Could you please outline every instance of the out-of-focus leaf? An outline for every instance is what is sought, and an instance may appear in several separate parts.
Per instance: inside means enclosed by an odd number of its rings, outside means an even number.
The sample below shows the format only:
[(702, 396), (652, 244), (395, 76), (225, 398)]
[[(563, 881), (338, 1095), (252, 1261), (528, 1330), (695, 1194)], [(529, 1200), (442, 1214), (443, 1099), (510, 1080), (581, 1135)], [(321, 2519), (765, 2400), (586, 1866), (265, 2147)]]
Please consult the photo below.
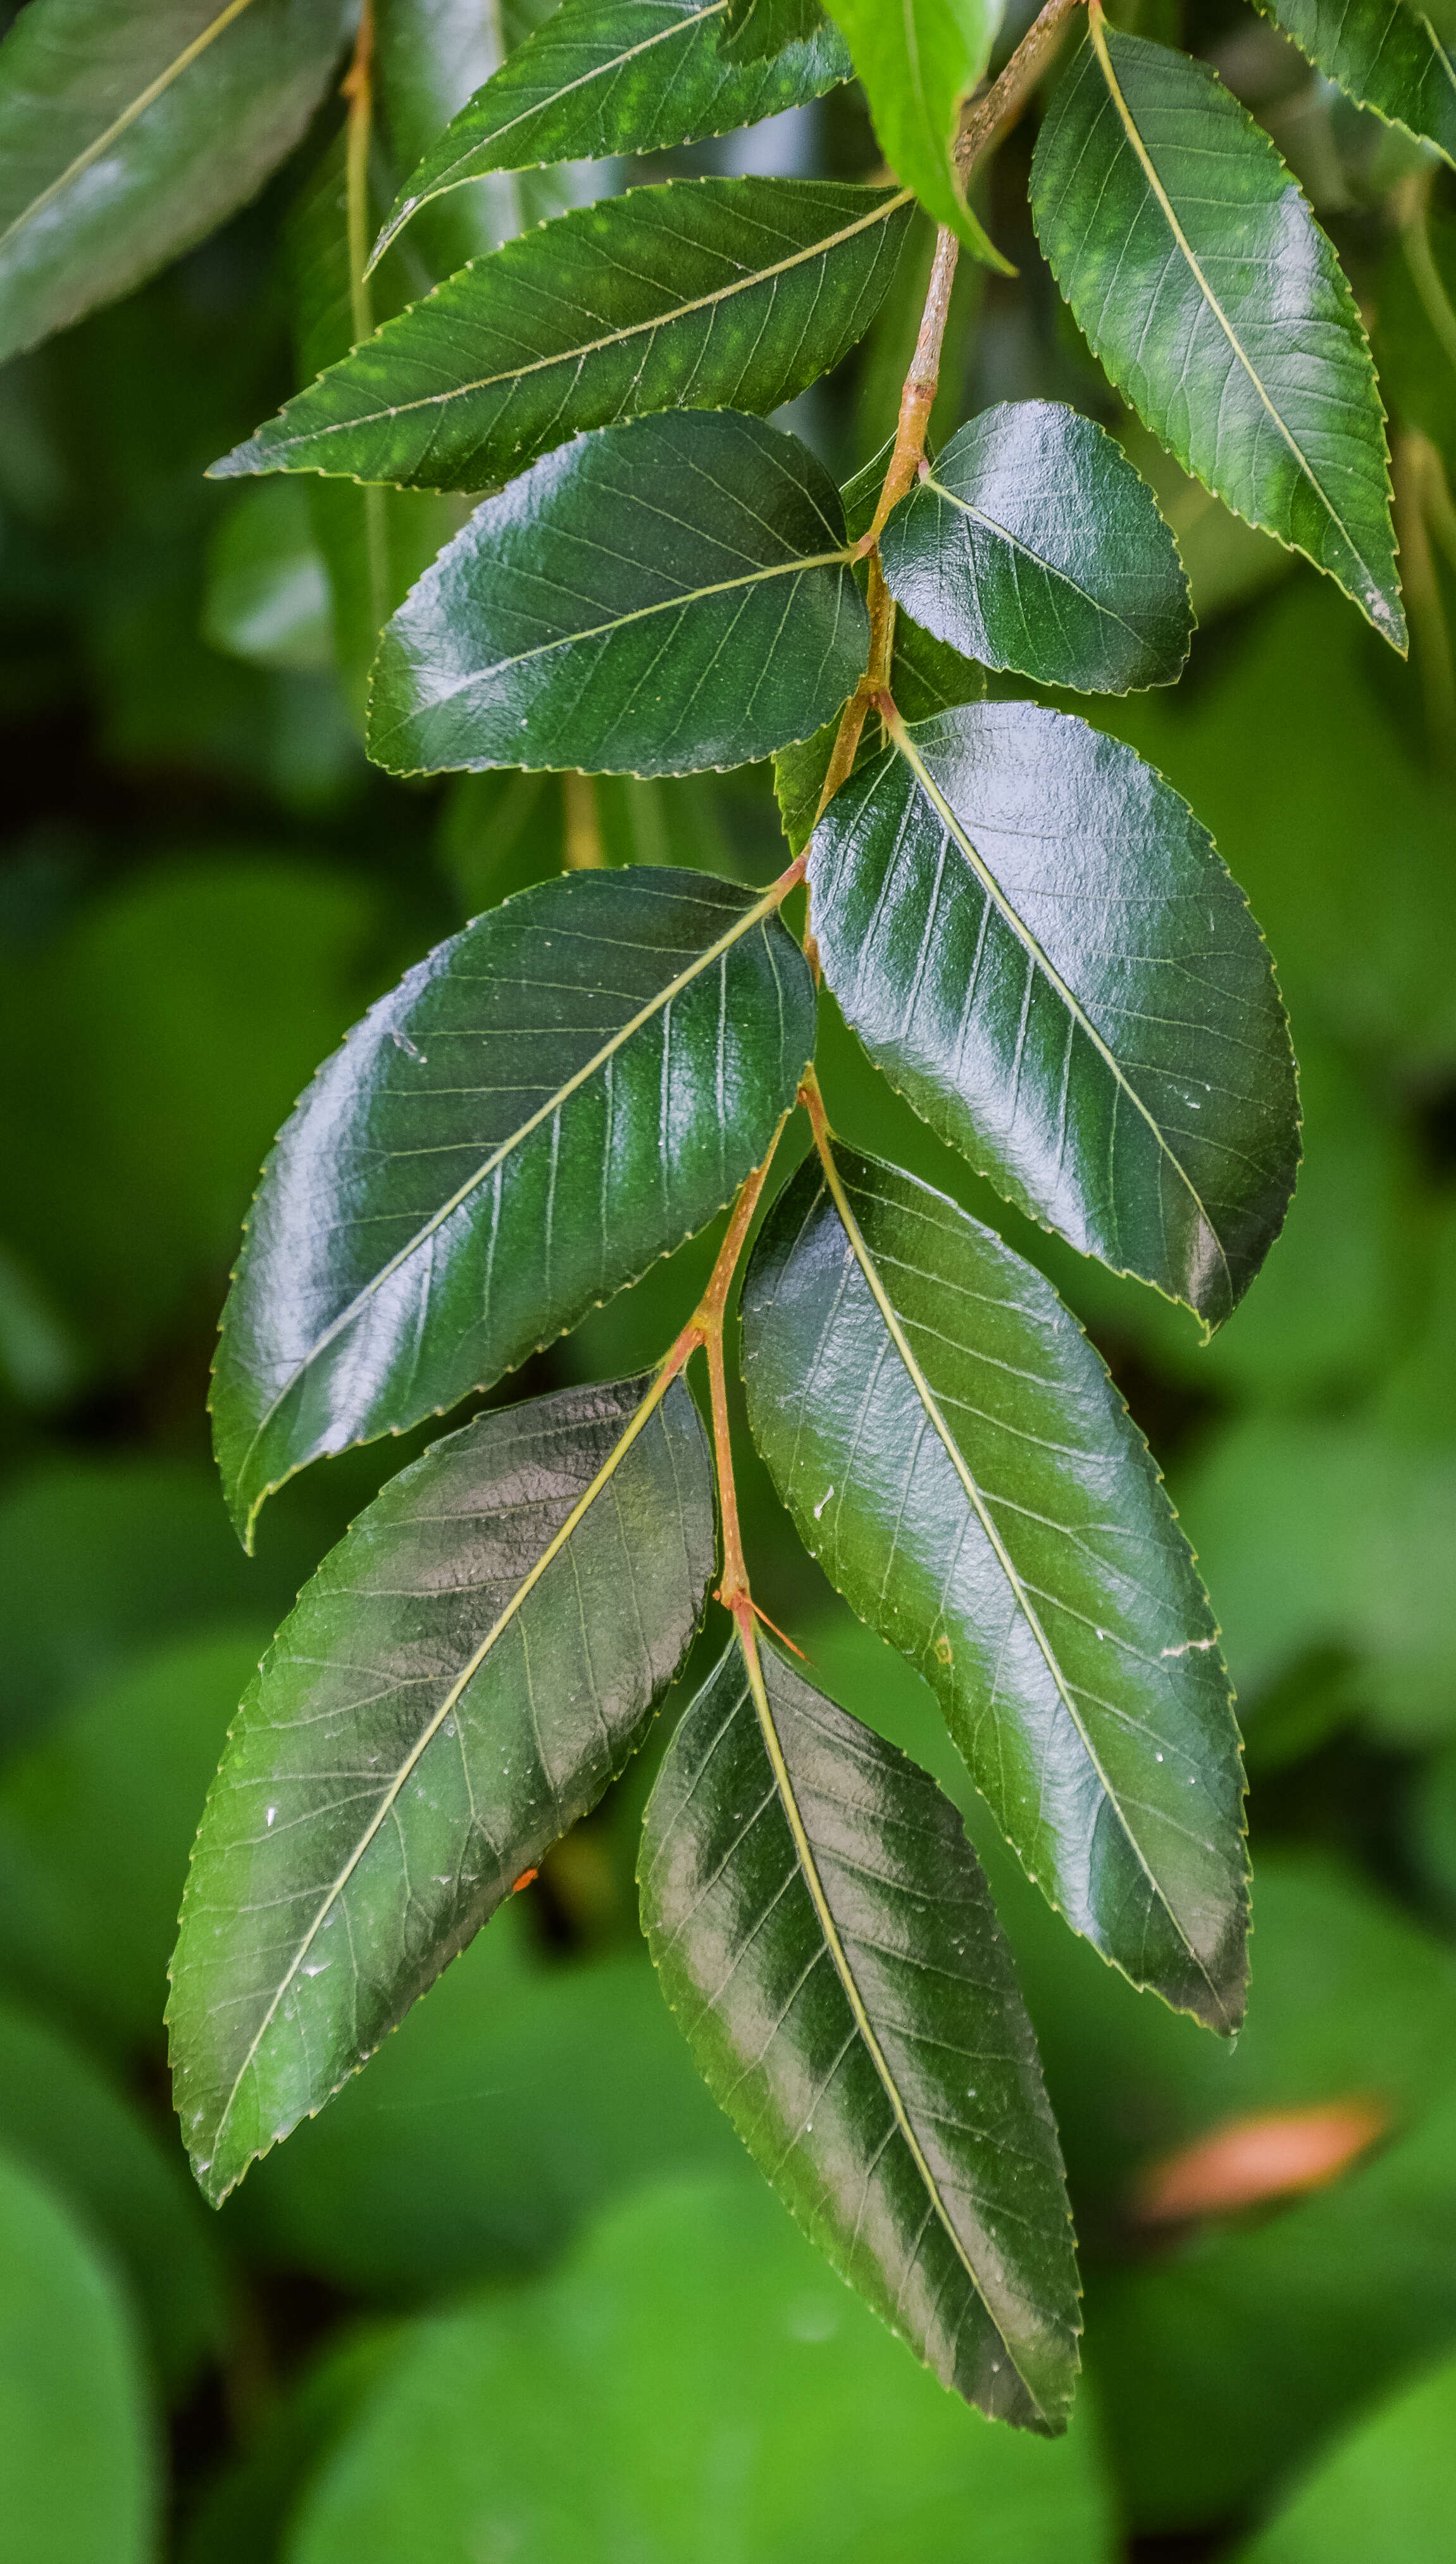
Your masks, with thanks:
[(1382, 384), (1399, 423), (1425, 432), (1442, 452), (1448, 473), (1456, 473), (1456, 220), (1438, 204), (1399, 227), (1389, 246), (1379, 281), (1374, 337)]
[(1410, 1837), (1417, 1870), (1446, 1918), (1456, 1920), (1456, 1740), (1426, 1762), (1412, 1788), (1410, 1800)]
[(1287, 1023), (1261, 934), (1204, 830), (1156, 772), (1077, 720), (1030, 704), (995, 703), (958, 710), (911, 729), (895, 726), (892, 750), (839, 791), (815, 837), (810, 863), (814, 931), (828, 984), (871, 1056), (930, 1123), (1023, 1210), (1122, 1272), (1132, 1272), (1194, 1309), (1210, 1330), (1232, 1313), (1280, 1228), (1298, 1165), (1297, 1093)]
[(1145, 485), (1104, 428), (1057, 402), (1001, 403), (966, 423), (943, 447), (891, 517), (881, 537), (881, 557), (891, 593), (932, 633), (970, 660), (1083, 691), (1120, 693), (1175, 681), (1186, 657), (1191, 630), (1186, 582), (1174, 543)]
[[(375, 12), (374, 47), (378, 115), (392, 186), (425, 156), (445, 128), (513, 52), (551, 14), (557, 0), (497, 0), (487, 8), (477, 0), (390, 0)], [(436, 199), (414, 222), (411, 246), (436, 276), (449, 276), (472, 257), (488, 252), (578, 200), (580, 172), (556, 169), (495, 175)]]
[(8, 1977), (56, 1998), (108, 2046), (158, 2046), (168, 1958), (199, 1810), (239, 1698), (259, 1660), (267, 1624), (174, 1640), (88, 1695), (38, 1743), (7, 1765), (0, 1789), (0, 1967)]
[(141, 2370), (129, 2309), (108, 2266), (47, 2189), (9, 2158), (0, 2158), (0, 2508), (7, 2564), (147, 2564), (154, 2550), (153, 2452)]
[(417, 212), (446, 192), (492, 172), (529, 169), (549, 162), (651, 152), (758, 121), (821, 95), (850, 77), (851, 62), (838, 31), (826, 25), (767, 60), (725, 48), (723, 27), (729, 0), (564, 0), (457, 115), (406, 182), (374, 249), (376, 259)]
[(1327, 570), (1394, 647), (1404, 649), (1405, 629), (1396, 574), (1381, 407), (1362, 324), (1336, 256), (1270, 141), (1203, 63), (1106, 28), (1099, 0), (1090, 0), (1090, 39), (1059, 84), (1035, 150), (1032, 207), (1041, 244), (1078, 321), (1113, 379), (1179, 460), (1233, 509)]
[(1255, 0), (1308, 59), (1355, 101), (1416, 137), (1430, 141), (1456, 167), (1456, 67), (1451, 50), (1416, 0)]
[(108, 0), (31, 0), (0, 50), (0, 356), (7, 356), (128, 290), (202, 237), (253, 193), (304, 131), (338, 58), (350, 14), (345, 0), (133, 0), (120, 11)]
[(1114, 2534), (1089, 2433), (1080, 2427), (1054, 2448), (990, 2426), (940, 2393), (840, 2284), (761, 2189), (737, 2182), (654, 2189), (605, 2220), (558, 2278), (532, 2290), (433, 2318), (419, 2328), (308, 2501), (295, 2536), (298, 2564), (427, 2564), (478, 2539), (481, 2522), (506, 2523), (528, 2556), (631, 2554), (635, 2564), (678, 2564), (710, 2535), (718, 2564), (886, 2564), (905, 2555), (1015, 2554), (1018, 2564), (1110, 2564)]
[(31, 1267), (8, 1247), (0, 1243), (0, 1382), (25, 1406), (41, 1410), (61, 1403), (81, 1385), (86, 1362), (80, 1345)]
[(1407, 2387), (1356, 2427), (1323, 2458), (1248, 2544), (1238, 2549), (1237, 2564), (1434, 2564), (1449, 2545), (1456, 2508), (1456, 2360), (1448, 2360)]
[(285, 2551), (289, 2522), (326, 2457), (352, 2425), (387, 2368), (396, 2346), (397, 2326), (375, 2320), (331, 2336), (317, 2359), (264, 2418), (261, 2429), (251, 2434), (245, 2454), (219, 2476), (214, 2475), (190, 2509), (178, 2546), (178, 2564), (278, 2564)]
[(944, 2385), (991, 2415), (1049, 2435), (1065, 2427), (1076, 2374), (1077, 2280), (1061, 2162), (1031, 2033), (984, 1880), (954, 1810), (918, 1766), (812, 1688), (771, 1648), (752, 1669), (733, 1640), (673, 1736), (645, 1816), (640, 1875), (643, 1924), (666, 1997), (707, 2080), (774, 2188), (833, 2265)]
[(744, 1372), (751, 1427), (802, 1538), (855, 1609), (924, 1673), (1002, 1831), (1067, 1920), (1130, 1978), (1220, 2030), (1235, 2027), (1244, 2007), (1246, 1894), (1239, 1746), (1209, 1603), (1147, 1454), (1094, 1351), (1046, 1281), (979, 1224), (914, 1177), (834, 1146), (835, 1175), (812, 1159), (778, 1198), (755, 1248), (744, 1292)]
[(884, 6), (884, 0), (827, 0), (832, 14), (846, 33), (856, 70), (866, 90), (877, 135), (887, 160), (935, 219), (952, 229), (975, 255), (998, 267), (1006, 265), (965, 203), (964, 187), (950, 156), (962, 108), (985, 71), (1001, 17), (1000, 0), (901, 0), (901, 6)]
[(322, 473), (431, 489), (487, 489), (581, 430), (676, 406), (771, 411), (834, 366), (862, 336), (892, 281), (912, 210), (908, 193), (825, 181), (749, 176), (644, 188), (573, 212), (471, 264), (356, 349), (212, 469), (219, 478), (272, 470)]
[(254, 2159), (325, 2103), (559, 1836), (592, 1807), (637, 1748), (696, 1631), (716, 1556), (712, 1479), (702, 1424), (680, 1378), (661, 1395), (645, 1378), (557, 1394), (484, 1416), (433, 1447), (387, 1485), (307, 1587), (247, 1693), (204, 1815), (187, 1886), (168, 2009), (177, 2113), (199, 2182), (220, 2203)]
[(291, 670), (323, 669), (332, 663), (329, 575), (313, 535), (307, 495), (285, 483), (240, 494), (220, 524), (210, 547), (201, 634), (211, 647), (261, 666)]
[(868, 651), (868, 617), (849, 563), (839, 497), (822, 466), (796, 438), (738, 412), (685, 410), (596, 431), (545, 457), (478, 511), (389, 623), (371, 674), (369, 753), (392, 773), (524, 764), (655, 775), (740, 765), (814, 733), (857, 683)]
[(171, 2154), (164, 2154), (146, 2125), (81, 2049), (35, 2016), (8, 2004), (0, 2006), (0, 2149), (59, 2192), (105, 2242), (130, 2283), (163, 2384), (172, 2391), (186, 2386), (203, 2355), (221, 2348), (224, 2325), (222, 2277), (211, 2233)]
[(707, 1222), (759, 1161), (794, 1093), (815, 1033), (808, 966), (776, 916), (776, 901), (689, 872), (637, 868), (567, 875), (488, 914), (417, 965), (318, 1072), (266, 1168), (224, 1319), (212, 1400), (218, 1461), (244, 1539), (267, 1495), (312, 1459), (422, 1419), (493, 1382)]

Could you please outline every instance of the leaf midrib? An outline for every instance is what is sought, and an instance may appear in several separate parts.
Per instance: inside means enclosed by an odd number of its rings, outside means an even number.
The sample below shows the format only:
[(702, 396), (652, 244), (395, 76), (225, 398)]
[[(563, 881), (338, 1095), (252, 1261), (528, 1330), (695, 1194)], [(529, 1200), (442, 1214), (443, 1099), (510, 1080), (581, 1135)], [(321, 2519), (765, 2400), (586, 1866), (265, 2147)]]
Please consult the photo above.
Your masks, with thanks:
[(738, 942), (776, 912), (788, 892), (776, 883), (745, 911), (739, 920), (644, 1005), (502, 1143), (332, 1320), (297, 1362), (257, 1425), (235, 1476), (240, 1488), (254, 1454), (273, 1419), (298, 1383), (338, 1336), (377, 1295), (394, 1273), (424, 1246), (450, 1216), (486, 1181), (509, 1156), (557, 1111), (638, 1032)]
[(822, 1139), (819, 1152), (825, 1181), (852, 1251), (923, 1409), (943, 1448), (990, 1545), (1017, 1606), (1035, 1641), (1116, 1820), (1162, 1912), (1166, 1915), (1190, 1961), (1197, 1968), (1221, 2016), (1225, 2009), (1212, 1978), (1160, 1884), (1127, 1818), (1028, 1593), (905, 1332), (865, 1240), (834, 1159), (831, 1141)]
[(754, 1637), (740, 1638), (749, 1692), (781, 1806), (787, 1820), (799, 1866), (858, 2031), (876, 2069), (928, 2197), (984, 2312), (1041, 2421), (1047, 2419), (1025, 2376), (962, 2244), (914, 2127), (860, 1992), (820, 1874), (817, 1858), (805, 1827), (773, 1715)]
[[(700, 312), (718, 310), (735, 298), (823, 257), (888, 218), (913, 200), (913, 190), (902, 189), (859, 218), (787, 257), (721, 288), (616, 330), (492, 374), (402, 403), (384, 406), (269, 443), (269, 455), (288, 454), (294, 447), (314, 445), (328, 437), (356, 432), (423, 411), (443, 412), (451, 403), (568, 364), (582, 364), (599, 353), (672, 326)], [(407, 315), (375, 333), (381, 338), (403, 327)]]
[(83, 149), (43, 191), (23, 208), (0, 235), (0, 255), (16, 235), (37, 218), (116, 141), (202, 53), (251, 5), (251, 0), (227, 0), (217, 17), (192, 40), (121, 111), (104, 130)]
[(1192, 1178), (1169, 1144), (1149, 1107), (1144, 1103), (1105, 1039), (1040, 943), (1006, 897), (921, 757), (902, 723), (891, 726), (896, 747), (989, 898), (1030, 960), (1039, 967), (1106, 1066), (1117, 1085), (1148, 1127), (1165, 1162), (1175, 1170), (1215, 1245), (1232, 1306), (1235, 1295), (1227, 1255), (1217, 1227)]
[(213, 2131), (215, 2153), (246, 2077), (285, 1997), (328, 1915), (394, 1808), (405, 1785), (489, 1655), (553, 1561), (558, 1557), (670, 1390), (679, 1372), (664, 1365), (605, 1461), (512, 1595), (400, 1764), (376, 1810), (326, 1891), (276, 1990), (241, 2062)]

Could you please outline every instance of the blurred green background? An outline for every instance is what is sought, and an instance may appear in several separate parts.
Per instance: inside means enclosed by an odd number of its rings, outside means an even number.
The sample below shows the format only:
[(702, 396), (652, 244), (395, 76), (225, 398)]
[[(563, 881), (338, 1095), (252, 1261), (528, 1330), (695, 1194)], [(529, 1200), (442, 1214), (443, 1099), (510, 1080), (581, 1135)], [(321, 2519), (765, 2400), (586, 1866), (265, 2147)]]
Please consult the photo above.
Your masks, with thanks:
[[(1207, 1351), (1191, 1321), (1019, 1223), (876, 1082), (826, 1002), (821, 1071), (840, 1127), (938, 1183), (1044, 1263), (1092, 1330), (1168, 1477), (1221, 1617), (1249, 1749), (1256, 1923), (1249, 2027), (1231, 2050), (1130, 1991), (1052, 1918), (984, 1824), (924, 1688), (845, 1613), (801, 1555), (746, 1444), (741, 1467), (755, 1586), (830, 1691), (925, 1760), (965, 1809), (1012, 1938), (1064, 2134), (1085, 2264), (1087, 2385), (1068, 2441), (1046, 2446), (992, 2428), (948, 2399), (814, 2258), (700, 2086), (635, 1933), (634, 1848), (652, 1750), (345, 2092), (211, 2217), (191, 2190), (169, 2111), (161, 2016), (174, 1918), (200, 1805), (243, 1683), (302, 1580), (403, 1453), (393, 1441), (314, 1471), (271, 1506), (250, 1564), (229, 1531), (207, 1450), (211, 1335), (259, 1163), (295, 1096), (349, 1023), (420, 952), (509, 891), (556, 871), (583, 812), (553, 775), (393, 784), (363, 762), (346, 583), (349, 534), (302, 484), (208, 485), (201, 475), (295, 384), (294, 244), (337, 151), (334, 105), (254, 207), (150, 287), (0, 373), (0, 643), (5, 733), (0, 946), (0, 2554), (24, 2564), (1092, 2564), (1236, 2556), (1253, 2564), (1433, 2564), (1456, 2555), (1456, 722), (1447, 631), (1456, 582), (1405, 511), (1416, 648), (1403, 668), (1333, 589), (1182, 481), (1125, 416), (1057, 303), (1025, 214), (1026, 131), (1000, 155), (988, 212), (1020, 282), (961, 274), (936, 433), (993, 398), (1069, 398), (1124, 434), (1182, 537), (1202, 627), (1182, 686), (1094, 711), (1164, 770), (1214, 832), (1273, 948), (1301, 1056), (1307, 1156), (1288, 1229), (1241, 1314)], [(1148, 0), (1136, 23), (1206, 53), (1269, 125), (1337, 238), (1377, 338), (1400, 477), (1432, 442), (1456, 471), (1456, 385), (1403, 253), (1412, 154), (1345, 104), (1238, 0)], [(1147, 2167), (1230, 2120), (1357, 2101), (1382, 2133), (1327, 2187), (1157, 2226), (1145, 2213)], [(693, 863), (757, 880), (781, 866), (770, 775), (598, 786), (604, 860)], [(646, 1363), (690, 1310), (712, 1253), (701, 1239), (496, 1393), (504, 1397)], [(888, 433), (918, 308), (908, 277), (863, 351), (794, 407), (794, 424), (846, 476)], [(670, 165), (866, 172), (875, 158), (864, 113), (851, 95)], [(1436, 271), (1456, 291), (1456, 181), (1433, 196)]]

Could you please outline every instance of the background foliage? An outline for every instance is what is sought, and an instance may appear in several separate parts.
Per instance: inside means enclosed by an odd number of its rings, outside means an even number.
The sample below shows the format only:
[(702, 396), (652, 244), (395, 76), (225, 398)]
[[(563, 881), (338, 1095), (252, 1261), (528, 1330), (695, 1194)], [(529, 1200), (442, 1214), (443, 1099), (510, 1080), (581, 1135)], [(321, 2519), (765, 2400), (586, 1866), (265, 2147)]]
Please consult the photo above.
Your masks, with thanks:
[[(563, 860), (581, 813), (558, 776), (506, 774), (395, 783), (362, 759), (349, 485), (201, 479), (339, 344), (323, 275), (341, 112), (331, 99), (255, 203), (176, 267), (0, 373), (0, 565), (7, 784), (0, 941), (0, 2503), (18, 2556), (255, 2564), (551, 2555), (1107, 2558), (1435, 2559), (1456, 2501), (1456, 1011), (1455, 714), (1442, 637), (1456, 584), (1436, 553), (1404, 561), (1416, 647), (1404, 668), (1332, 588), (1181, 479), (1136, 426), (1060, 305), (1025, 212), (1030, 127), (1003, 149), (986, 213), (1021, 282), (961, 264), (942, 398), (947, 423), (1001, 399), (1060, 398), (1124, 439), (1178, 533), (1201, 624), (1178, 690), (1077, 707), (1152, 761), (1199, 811), (1269, 937), (1299, 1038), (1307, 1157), (1288, 1226), (1251, 1300), (1206, 1352), (1191, 1319), (1033, 1231), (873, 1079), (826, 998), (821, 1036), (847, 1138), (935, 1181), (1043, 1265), (1088, 1324), (1165, 1470), (1222, 1619), (1250, 1762), (1255, 1932), (1250, 2023), (1231, 2052), (1134, 1993), (1048, 1915), (987, 1824), (923, 1690), (807, 1567), (744, 1435), (739, 1468), (755, 1591), (809, 1651), (816, 1682), (926, 1763), (966, 1814), (1012, 1942), (1067, 2151), (1088, 2297), (1085, 2393), (1064, 2444), (1022, 2441), (948, 2400), (817, 2261), (755, 2179), (664, 2009), (636, 1933), (633, 1865), (653, 1747), (349, 2088), (211, 2220), (187, 2183), (162, 2075), (163, 1979), (195, 1817), (243, 1684), (302, 1581), (421, 1433), (334, 1461), (278, 1496), (245, 1563), (217, 1497), (202, 1413), (214, 1321), (259, 1162), (313, 1064), (421, 950)], [(1144, 0), (1119, 22), (1211, 60), (1301, 175), (1370, 317), (1397, 435), (1397, 500), (1429, 437), (1456, 468), (1456, 384), (1406, 249), (1397, 145), (1237, 0)], [(754, 884), (783, 862), (763, 775), (600, 783), (607, 862), (692, 862)], [(1299, 2197), (1168, 2195), (1156, 2168), (1237, 2117), (1342, 2108), (1372, 2138), (1332, 2186)], [(511, 1380), (501, 1399), (640, 1369), (693, 1307), (717, 1240), (710, 1234)], [(877, 153), (854, 91), (592, 186), (689, 170), (868, 176)], [(843, 480), (891, 431), (915, 305), (897, 288), (864, 348), (794, 405), (793, 426)], [(441, 267), (554, 209), (543, 179), (493, 179), (438, 200)], [(402, 588), (439, 543), (445, 501), (389, 496)], [(1436, 182), (1431, 254), (1456, 285), (1456, 181)], [(407, 167), (457, 101), (413, 101), (399, 81)]]

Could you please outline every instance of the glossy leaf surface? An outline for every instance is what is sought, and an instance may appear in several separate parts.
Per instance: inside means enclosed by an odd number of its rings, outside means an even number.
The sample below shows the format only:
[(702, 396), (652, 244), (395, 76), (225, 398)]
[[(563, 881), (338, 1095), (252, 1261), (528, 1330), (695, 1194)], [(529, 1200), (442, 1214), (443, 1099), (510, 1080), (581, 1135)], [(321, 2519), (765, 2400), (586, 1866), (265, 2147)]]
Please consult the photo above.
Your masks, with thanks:
[(1108, 373), (1181, 464), (1235, 511), (1327, 570), (1390, 643), (1403, 650), (1406, 634), (1395, 571), (1382, 413), (1363, 328), (1337, 257), (1271, 142), (1204, 64), (1109, 28), (1092, 0), (1089, 41), (1059, 83), (1032, 163), (1032, 205), (1039, 239), (1063, 293)]
[(205, 1813), (184, 1903), (169, 2012), (178, 2116), (200, 2183), (219, 2201), (259, 2155), (339, 2087), (543, 1853), (599, 1797), (636, 1748), (695, 1631), (715, 1558), (712, 1479), (698, 1411), (680, 1379), (657, 1400), (648, 1378), (567, 1391), (479, 1417), (391, 1480), (307, 1587), (248, 1691)]
[(643, 1922), (667, 1998), (709, 2081), (765, 2174), (831, 2261), (945, 2384), (992, 2415), (1045, 2431), (1063, 2427), (1076, 2373), (1077, 2281), (1061, 2160), (1031, 2031), (979, 1866), (954, 1809), (917, 1765), (812, 1688), (770, 1648), (755, 1679), (734, 1640), (676, 1730), (646, 1814), (640, 1870)]
[(890, 285), (913, 209), (907, 194), (822, 181), (752, 177), (643, 188), (570, 213), (466, 268), (289, 403), (284, 411), (213, 469), (218, 476), (283, 469), (351, 475), (363, 481), (480, 491), (576, 433), (645, 412), (682, 407), (769, 411), (830, 369), (866, 331)]
[(940, 641), (984, 665), (1087, 691), (1121, 692), (1175, 681), (1187, 654), (1190, 626), (1187, 586), (1175, 545), (1147, 488), (1105, 429), (1057, 402), (1000, 403), (959, 428), (893, 514), (880, 540), (886, 581), (899, 602)]
[(807, 965), (766, 899), (699, 874), (644, 867), (567, 876), (520, 894), (438, 948), (371, 1011), (320, 1071), (285, 1129), (264, 1177), (225, 1315), (212, 1394), (216, 1448), (236, 1520), (245, 1537), (266, 1494), (311, 1459), (418, 1420), (494, 1381), (708, 1221), (761, 1158), (813, 1045), (814, 1001)]
[(812, 734), (858, 682), (868, 648), (868, 617), (848, 561), (838, 493), (818, 462), (794, 437), (735, 412), (686, 411), (601, 430), (547, 456), (480, 509), (390, 621), (374, 668), (368, 733), (371, 756), (394, 773), (520, 764), (652, 775), (738, 765)]
[(1357, 102), (1413, 135), (1431, 142), (1452, 165), (1456, 165), (1456, 64), (1449, 35), (1445, 38), (1413, 0), (1256, 0), (1258, 4), (1313, 63)]
[(760, 1236), (744, 1291), (744, 1369), (751, 1428), (804, 1541), (859, 1614), (911, 1660), (932, 1686), (973, 1777), (1028, 1871), (1073, 1925), (1130, 1978), (1222, 2031), (1236, 2028), (1244, 2004), (1246, 1895), (1238, 1741), (1211, 1611), (1153, 1465), (1098, 1356), (1048, 1283), (989, 1231), (916, 1178), (835, 1146), (833, 1182), (815, 1158), (781, 1194)]
[(950, 156), (962, 108), (985, 71), (1001, 15), (999, 0), (904, 0), (890, 7), (882, 0), (832, 0), (832, 12), (848, 39), (855, 66), (867, 94), (877, 135), (889, 163), (937, 223), (949, 226), (975, 254), (1000, 267), (1005, 265), (968, 207)]
[(552, 162), (647, 153), (750, 124), (821, 95), (850, 77), (851, 63), (838, 31), (828, 25), (769, 60), (725, 46), (728, 0), (565, 0), (456, 116), (405, 186), (376, 245), (375, 256), (423, 204), (488, 172), (524, 169)]
[(1003, 703), (968, 707), (897, 734), (899, 744), (838, 794), (818, 832), (810, 862), (815, 932), (826, 976), (853, 1030), (918, 1111), (1022, 1208), (1082, 1249), (1187, 1303), (1211, 1329), (1230, 1315), (1281, 1226), (1300, 1156), (1294, 1059), (1268, 955), (1242, 896), (1184, 802), (1127, 747), (1041, 706)]
[(350, 14), (343, 0), (30, 0), (0, 47), (0, 355), (8, 355), (122, 294), (196, 242), (252, 194), (303, 133), (339, 56)]

